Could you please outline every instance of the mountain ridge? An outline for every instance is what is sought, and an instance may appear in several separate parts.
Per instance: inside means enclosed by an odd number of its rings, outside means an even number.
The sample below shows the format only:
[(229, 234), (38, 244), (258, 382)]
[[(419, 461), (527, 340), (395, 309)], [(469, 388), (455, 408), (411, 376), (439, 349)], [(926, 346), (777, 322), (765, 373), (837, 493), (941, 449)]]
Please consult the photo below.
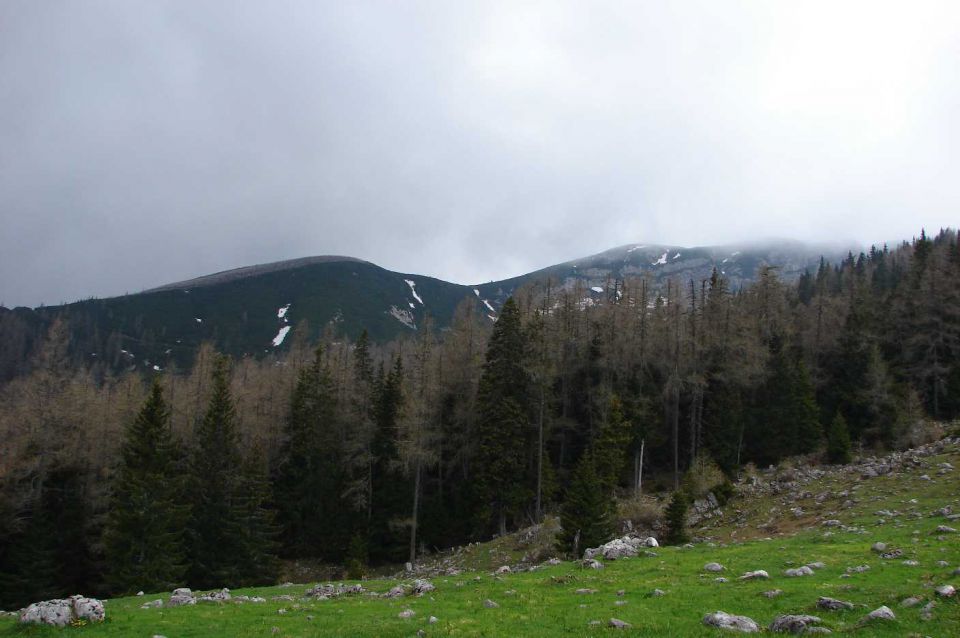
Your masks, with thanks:
[(333, 255), (312, 256), (230, 269), (119, 296), (34, 308), (0, 309), (0, 342), (8, 344), (0, 357), (0, 380), (11, 378), (58, 318), (68, 321), (73, 358), (89, 364), (101, 360), (114, 369), (140, 368), (157, 371), (188, 366), (197, 347), (208, 342), (232, 356), (260, 356), (288, 349), (294, 325), (307, 325), (306, 339), (315, 340), (328, 328), (353, 340), (365, 329), (374, 341), (385, 342), (420, 329), (429, 316), (434, 327), (441, 330), (451, 325), (457, 306), (471, 298), (482, 321), (494, 321), (503, 302), (524, 284), (550, 279), (559, 288), (583, 295), (586, 303), (597, 301), (619, 282), (629, 277), (648, 276), (653, 295), (673, 279), (707, 280), (716, 266), (734, 291), (756, 278), (763, 266), (774, 266), (783, 279), (794, 280), (806, 269), (815, 269), (822, 255), (832, 263), (846, 254), (838, 250), (831, 255), (801, 242), (780, 242), (756, 247), (745, 244), (685, 248), (663, 244), (627, 244), (502, 280), (469, 285), (418, 274), (393, 271), (359, 258)]

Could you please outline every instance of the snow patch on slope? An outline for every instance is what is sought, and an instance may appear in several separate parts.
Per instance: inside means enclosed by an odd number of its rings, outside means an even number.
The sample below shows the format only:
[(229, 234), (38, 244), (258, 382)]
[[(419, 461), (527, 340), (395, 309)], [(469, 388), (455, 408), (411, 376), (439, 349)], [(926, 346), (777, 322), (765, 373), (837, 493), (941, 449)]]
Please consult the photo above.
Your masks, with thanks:
[(595, 286), (590, 289), (594, 292), (599, 293), (603, 293), (604, 291), (603, 287)]
[(493, 313), (496, 313), (496, 311), (493, 307), (489, 302), (488, 300), (484, 299), (482, 301), (489, 311)]
[(416, 300), (418, 302), (422, 305), (424, 305), (423, 301), (416, 291), (415, 287), (416, 283), (412, 280), (404, 280), (410, 288), (413, 296)]
[(416, 325), (414, 319), (413, 313), (409, 310), (397, 308), (394, 304), (386, 314), (389, 314), (409, 328), (416, 330)]
[(661, 256), (657, 261), (651, 263), (651, 265), (663, 265), (667, 263), (667, 260), (668, 252), (664, 252)]
[(276, 347), (280, 346), (291, 329), (291, 326), (283, 326), (279, 331), (272, 341), (272, 346)]
[(280, 319), (285, 319), (286, 317), (287, 312), (291, 306), (292, 304), (288, 303), (287, 305), (278, 309), (277, 313), (277, 317)]

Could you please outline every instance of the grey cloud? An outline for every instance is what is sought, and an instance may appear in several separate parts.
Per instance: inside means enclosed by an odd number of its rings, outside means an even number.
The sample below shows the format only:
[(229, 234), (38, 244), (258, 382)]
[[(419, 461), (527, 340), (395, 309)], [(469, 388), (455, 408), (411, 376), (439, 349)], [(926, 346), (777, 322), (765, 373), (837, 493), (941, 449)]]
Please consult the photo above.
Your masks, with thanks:
[(780, 236), (808, 240), (885, 241), (951, 223), (960, 200), (957, 111), (960, 89), (953, 64), (960, 50), (953, 2), (912, 2), (909, 10), (882, 3), (570, 3), (93, 1), (62, 3), (14, 0), (0, 4), (0, 299), (9, 306), (124, 293), (235, 266), (315, 254), (351, 254), (391, 268), (469, 283), (501, 278), (633, 241), (696, 245)]

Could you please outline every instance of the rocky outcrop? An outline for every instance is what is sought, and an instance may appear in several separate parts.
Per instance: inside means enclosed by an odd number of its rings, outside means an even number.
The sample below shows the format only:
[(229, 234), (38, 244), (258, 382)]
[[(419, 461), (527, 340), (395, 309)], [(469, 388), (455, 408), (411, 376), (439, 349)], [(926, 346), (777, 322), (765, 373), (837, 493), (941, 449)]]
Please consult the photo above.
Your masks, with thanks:
[(32, 624), (44, 624), (63, 627), (75, 621), (98, 622), (103, 622), (105, 618), (105, 611), (102, 601), (78, 595), (65, 599), (56, 599), (34, 603), (21, 611), (18, 622)]
[(620, 538), (614, 539), (605, 544), (598, 547), (585, 550), (584, 555), (584, 559), (593, 559), (597, 557), (601, 557), (608, 560), (614, 560), (638, 556), (641, 548), (650, 548), (660, 546), (655, 537), (638, 538), (627, 535)]
[(702, 623), (707, 626), (715, 627), (721, 629), (745, 633), (755, 633), (759, 631), (759, 627), (757, 623), (749, 617), (734, 615), (721, 611), (718, 611), (704, 616)]

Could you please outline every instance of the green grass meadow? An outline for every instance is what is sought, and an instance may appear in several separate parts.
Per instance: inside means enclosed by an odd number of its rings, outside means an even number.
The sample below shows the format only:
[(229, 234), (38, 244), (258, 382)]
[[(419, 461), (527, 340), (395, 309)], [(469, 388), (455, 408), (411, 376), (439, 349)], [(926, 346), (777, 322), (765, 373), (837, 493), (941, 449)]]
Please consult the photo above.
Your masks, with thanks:
[[(718, 610), (749, 616), (765, 628), (780, 613), (808, 613), (822, 617), (823, 625), (839, 635), (960, 637), (960, 600), (938, 600), (930, 620), (921, 619), (922, 605), (935, 598), (933, 587), (948, 583), (960, 586), (960, 578), (951, 574), (960, 564), (960, 534), (937, 535), (935, 527), (948, 522), (929, 513), (948, 504), (960, 512), (960, 481), (951, 473), (926, 482), (918, 477), (945, 460), (958, 465), (958, 453), (924, 459), (923, 466), (901, 476), (855, 481), (855, 506), (839, 510), (839, 498), (798, 501), (811, 519), (792, 520), (785, 530), (761, 537), (780, 504), (775, 497), (734, 500), (726, 509), (727, 517), (714, 522), (706, 533), (715, 540), (690, 548), (660, 547), (650, 556), (608, 562), (603, 570), (589, 570), (570, 562), (533, 571), (496, 576), (487, 570), (431, 579), (437, 590), (420, 598), (386, 599), (361, 594), (318, 602), (300, 599), (308, 585), (238, 590), (232, 593), (265, 596), (267, 603), (202, 604), (166, 609), (141, 609), (142, 604), (170, 593), (106, 601), (107, 619), (103, 624), (63, 628), (20, 626), (14, 619), (0, 619), (0, 636), (152, 637), (327, 636), (415, 637), (420, 629), (425, 636), (592, 636), (618, 631), (606, 626), (613, 616), (633, 625), (625, 632), (645, 636), (714, 636), (728, 633), (701, 625), (704, 614)], [(815, 606), (820, 595), (854, 602), (856, 609), (842, 612), (818, 611)], [(863, 615), (884, 604), (897, 614), (897, 621), (858, 624)], [(809, 577), (787, 578), (784, 569), (818, 561), (827, 565)], [(811, 493), (851, 489), (834, 476), (803, 488)], [(815, 515), (840, 519), (845, 525), (859, 527), (864, 532), (828, 530), (813, 521)], [(870, 550), (876, 540), (905, 551), (900, 559), (883, 560)], [(770, 580), (737, 581), (737, 575), (761, 568), (770, 573)], [(363, 585), (372, 592), (386, 592), (397, 580), (367, 580)], [(718, 561), (727, 568), (721, 575), (702, 572), (704, 563)], [(913, 609), (899, 606), (910, 595), (925, 599)], [(845, 577), (847, 567), (865, 564), (872, 569)], [(882, 521), (875, 512), (883, 509), (899, 513)], [(785, 593), (771, 600), (761, 593), (778, 588)], [(271, 596), (294, 595), (295, 601), (272, 601)], [(417, 613), (408, 620), (397, 615), (407, 608)], [(483, 606), (486, 598), (499, 603), (497, 609)], [(574, 593), (581, 588), (596, 589), (591, 595)], [(716, 576), (728, 577), (729, 583), (715, 583)], [(653, 589), (662, 589), (666, 595), (651, 596)], [(903, 564), (906, 559), (918, 561), (917, 567)], [(488, 552), (482, 544), (473, 551)], [(732, 522), (737, 509), (739, 526)], [(430, 615), (439, 619), (428, 625)]]

